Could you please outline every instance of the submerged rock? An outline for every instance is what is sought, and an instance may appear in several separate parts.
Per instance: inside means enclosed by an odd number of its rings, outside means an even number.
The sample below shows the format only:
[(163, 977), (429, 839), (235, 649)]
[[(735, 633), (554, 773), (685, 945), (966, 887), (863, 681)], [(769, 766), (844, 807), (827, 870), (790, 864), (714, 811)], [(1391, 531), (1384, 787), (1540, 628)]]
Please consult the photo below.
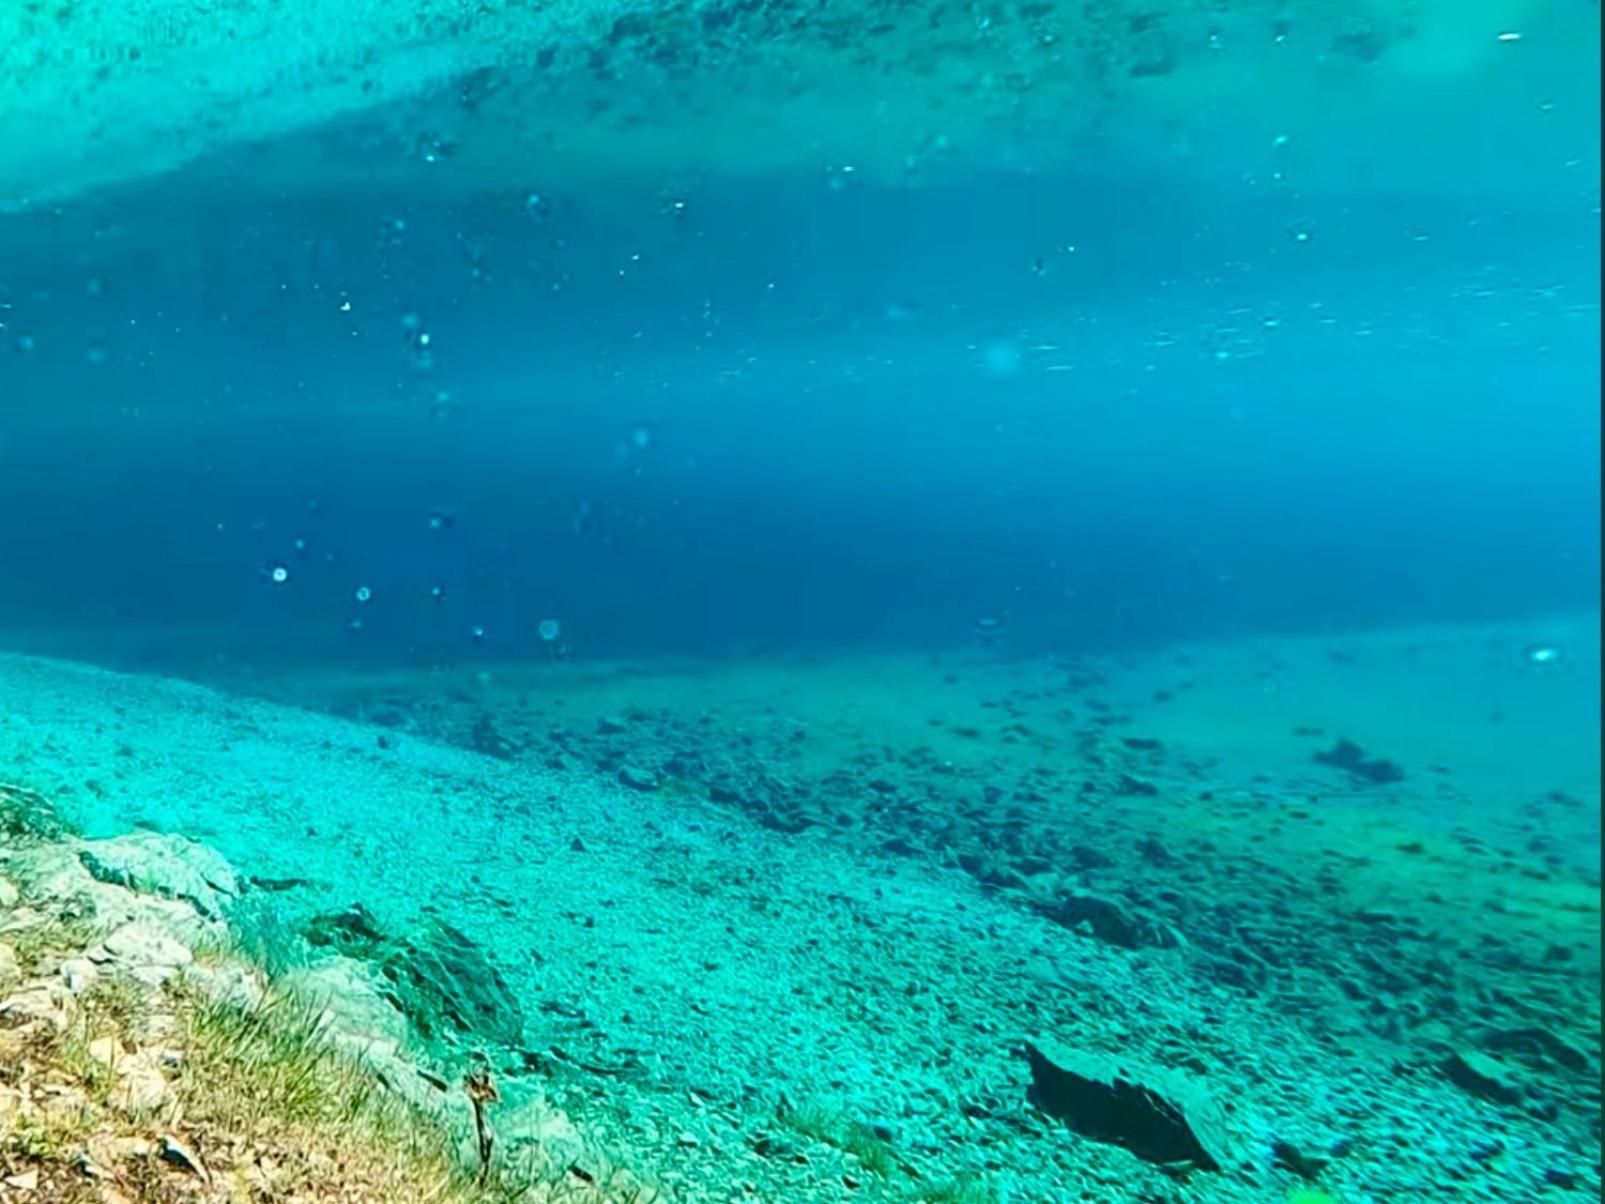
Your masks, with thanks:
[(1521, 1092), (1519, 1085), (1505, 1066), (1490, 1056), (1468, 1049), (1455, 1049), (1443, 1060), (1442, 1069), (1445, 1077), (1471, 1094), (1501, 1104), (1515, 1104), (1520, 1102)]
[(1131, 950), (1151, 947), (1160, 948), (1174, 948), (1180, 945), (1180, 938), (1170, 928), (1131, 913), (1115, 901), (1091, 894), (1071, 893), (1049, 902), (1036, 905), (1038, 912), (1059, 925), (1073, 929), (1083, 928), (1100, 942)]
[(1538, 1064), (1551, 1063), (1579, 1073), (1586, 1073), (1590, 1064), (1587, 1054), (1550, 1030), (1536, 1026), (1490, 1030), (1482, 1035), (1482, 1043), (1487, 1049), (1514, 1053)]
[(383, 980), (385, 997), (427, 1038), (473, 1038), (514, 1046), (522, 1037), (524, 1020), (518, 1000), (490, 960), (468, 936), (438, 917), (426, 916), (415, 934), (401, 938), (385, 933), (372, 914), (358, 903), (343, 911), (316, 915), (304, 929), (310, 943), (371, 962)]
[(627, 764), (618, 770), (617, 780), (623, 785), (631, 789), (643, 792), (650, 792), (658, 789), (659, 783), (655, 774), (648, 770)]
[(1072, 1130), (1091, 1140), (1121, 1146), (1138, 1157), (1157, 1164), (1187, 1164), (1208, 1172), (1222, 1169), (1226, 1153), (1218, 1122), (1203, 1095), (1177, 1081), (1162, 1091), (1141, 1082), (1101, 1055), (1083, 1053), (1026, 1043), (1024, 1050), (1033, 1078), (1027, 1097), (1036, 1108), (1065, 1122)]
[(239, 894), (239, 884), (229, 863), (212, 848), (177, 835), (151, 832), (138, 832), (113, 839), (87, 842), (79, 849), (79, 860), (92, 877), (101, 882), (122, 887), (131, 891), (186, 902), (206, 919), (219, 919)]
[(1393, 762), (1382, 759), (1368, 757), (1360, 746), (1346, 739), (1340, 739), (1330, 751), (1313, 753), (1313, 760), (1318, 763), (1345, 770), (1352, 778), (1371, 784), (1387, 784), (1401, 781), (1405, 776), (1403, 770)]
[(518, 747), (498, 732), (489, 713), (480, 713), (471, 730), (469, 742), (472, 749), (484, 755), (503, 760), (513, 760), (518, 754)]

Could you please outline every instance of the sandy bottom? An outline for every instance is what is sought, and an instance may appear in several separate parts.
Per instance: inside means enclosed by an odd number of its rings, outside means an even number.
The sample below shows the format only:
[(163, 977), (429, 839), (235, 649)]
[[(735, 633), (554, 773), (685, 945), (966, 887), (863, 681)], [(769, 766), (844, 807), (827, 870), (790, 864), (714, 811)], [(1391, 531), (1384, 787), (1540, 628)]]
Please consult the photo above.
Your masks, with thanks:
[[(1560, 616), (1542, 622), (1213, 643), (1128, 658), (1005, 659), (983, 651), (646, 665), (502, 665), (467, 673), (291, 673), (208, 687), (23, 656), (0, 657), (0, 777), (45, 792), (91, 836), (149, 827), (205, 841), (257, 884), (238, 916), (309, 959), (300, 937), (313, 917), (362, 904), (386, 930), (408, 933), (433, 916), (469, 940), (520, 1001), (522, 1035), (420, 1034), (421, 1052), (447, 1061), (481, 1048), (507, 1080), (509, 1104), (547, 1097), (681, 1200), (956, 1199), (960, 1184), (999, 1200), (1278, 1200), (1309, 1175), (1340, 1200), (1582, 1198), (1599, 1187), (1599, 616)], [(1226, 1169), (1186, 1177), (1051, 1117), (1030, 1103), (1024, 1042), (1117, 1059), (1140, 1078), (1197, 1099)], [(1343, 739), (1359, 747), (1357, 768), (1321, 762)], [(1065, 901), (1107, 904), (1095, 922)]]

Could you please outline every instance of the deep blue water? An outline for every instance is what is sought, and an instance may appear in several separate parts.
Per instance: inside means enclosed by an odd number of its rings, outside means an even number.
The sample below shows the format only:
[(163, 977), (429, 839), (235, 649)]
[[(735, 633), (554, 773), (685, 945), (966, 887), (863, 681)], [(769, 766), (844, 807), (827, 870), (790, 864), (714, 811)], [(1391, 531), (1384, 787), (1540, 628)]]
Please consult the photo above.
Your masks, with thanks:
[(600, 206), (581, 194), (443, 202), (405, 195), (263, 202), (170, 185), (10, 220), (21, 235), (5, 268), (7, 405), (0, 429), (0, 537), (9, 567), (0, 620), (24, 630), (194, 628), (182, 654), (414, 663), (544, 653), (538, 623), (557, 618), (570, 655), (855, 644), (954, 643), (991, 618), (1020, 646), (1082, 647), (1207, 634), (1511, 616), (1598, 603), (1598, 221), (1585, 190), (1521, 207), (1504, 200), (1208, 192), (1162, 178), (1096, 179), (1062, 172), (983, 177), (912, 189), (744, 181)]

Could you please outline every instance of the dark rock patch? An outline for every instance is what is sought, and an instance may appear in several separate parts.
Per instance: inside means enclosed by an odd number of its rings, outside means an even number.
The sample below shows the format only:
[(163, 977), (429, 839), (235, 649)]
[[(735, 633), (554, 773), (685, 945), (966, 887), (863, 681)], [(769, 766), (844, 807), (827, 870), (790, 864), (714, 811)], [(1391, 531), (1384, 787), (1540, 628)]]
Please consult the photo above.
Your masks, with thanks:
[(1063, 927), (1074, 929), (1085, 925), (1095, 939), (1124, 949), (1173, 948), (1181, 944), (1177, 935), (1167, 927), (1131, 913), (1114, 901), (1094, 895), (1074, 893), (1037, 906), (1039, 913)]
[(1481, 1043), (1485, 1049), (1501, 1052), (1511, 1052), (1534, 1061), (1546, 1061), (1576, 1072), (1586, 1072), (1590, 1061), (1585, 1053), (1549, 1030), (1536, 1027), (1491, 1030), (1483, 1035)]
[(511, 760), (517, 755), (518, 749), (513, 743), (505, 738), (497, 731), (489, 714), (483, 713), (476, 719), (470, 733), (470, 747), (482, 754), (504, 760)]
[(1508, 1105), (1519, 1103), (1521, 1098), (1520, 1088), (1506, 1067), (1494, 1058), (1471, 1050), (1457, 1049), (1450, 1053), (1440, 1066), (1446, 1078), (1469, 1093), (1492, 1102)]
[(649, 792), (657, 790), (659, 786), (658, 778), (650, 771), (626, 764), (618, 771), (617, 780), (623, 785), (631, 789), (643, 792)]
[(1368, 757), (1360, 746), (1346, 739), (1340, 739), (1330, 750), (1315, 753), (1312, 759), (1318, 763), (1344, 770), (1352, 777), (1363, 782), (1380, 785), (1398, 782), (1405, 777), (1403, 770), (1393, 762), (1382, 759)]
[(1179, 1098), (1144, 1085), (1103, 1057), (1060, 1050), (1046, 1051), (1028, 1042), (1023, 1049), (1033, 1077), (1027, 1096), (1034, 1107), (1064, 1121), (1072, 1130), (1091, 1140), (1117, 1145), (1147, 1161), (1163, 1165), (1188, 1164), (1203, 1170), (1220, 1171), (1224, 1155), (1219, 1134), (1202, 1098)]
[(1146, 780), (1124, 772), (1117, 780), (1112, 791), (1117, 795), (1125, 797), (1147, 797), (1156, 796), (1159, 792), (1157, 786)]
[(427, 1038), (474, 1038), (511, 1046), (521, 1041), (524, 1023), (520, 1003), (496, 968), (470, 938), (438, 917), (425, 916), (414, 937), (396, 937), (385, 934), (369, 910), (355, 903), (343, 911), (313, 916), (304, 930), (309, 943), (371, 962), (387, 984), (386, 997)]

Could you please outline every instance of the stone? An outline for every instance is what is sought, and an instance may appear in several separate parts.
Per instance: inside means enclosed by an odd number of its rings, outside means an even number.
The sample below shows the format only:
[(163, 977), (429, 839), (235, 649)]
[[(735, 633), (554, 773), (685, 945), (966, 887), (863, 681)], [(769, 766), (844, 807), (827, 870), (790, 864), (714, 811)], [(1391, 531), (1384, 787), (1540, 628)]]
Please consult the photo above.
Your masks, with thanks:
[(1501, 1104), (1515, 1104), (1521, 1100), (1521, 1092), (1519, 1086), (1505, 1066), (1493, 1057), (1468, 1049), (1455, 1049), (1440, 1064), (1445, 1077), (1471, 1094)]
[(501, 760), (513, 760), (518, 754), (519, 748), (497, 731), (490, 715), (482, 712), (477, 718), (470, 733), (470, 745), (477, 752)]
[(359, 903), (355, 903), (342, 911), (323, 913), (313, 916), (305, 927), (304, 934), (309, 943), (321, 947), (329, 947), (351, 956), (371, 955), (387, 938), (372, 912)]
[(158, 1151), (163, 1160), (204, 1180), (209, 1178), (207, 1171), (197, 1155), (186, 1145), (173, 1136), (164, 1136), (159, 1140)]
[(0, 908), (9, 909), (14, 907), (18, 904), (20, 897), (17, 887), (6, 877), (0, 876)]
[(1583, 1051), (1548, 1029), (1533, 1027), (1489, 1030), (1482, 1035), (1481, 1043), (1486, 1049), (1502, 1052), (1509, 1051), (1533, 1060), (1552, 1062), (1567, 1069), (1581, 1073), (1588, 1071), (1589, 1059)]
[(654, 791), (658, 789), (658, 781), (655, 775), (647, 770), (627, 765), (618, 770), (617, 780), (623, 785), (631, 789), (644, 792)]
[(215, 1001), (232, 1004), (247, 1009), (253, 1007), (261, 1001), (265, 993), (262, 983), (248, 967), (232, 963), (215, 966), (193, 965), (188, 971), (189, 976), (209, 998)]
[(0, 920), (0, 934), (11, 932), (23, 932), (40, 927), (46, 922), (46, 917), (34, 908), (27, 906), (21, 906), (16, 908)]
[(1037, 904), (1036, 910), (1055, 923), (1072, 930), (1082, 926), (1097, 940), (1123, 949), (1134, 950), (1150, 947), (1171, 948), (1179, 946), (1181, 940), (1171, 929), (1131, 913), (1113, 900), (1085, 893), (1069, 893), (1049, 902)]
[(394, 937), (383, 931), (373, 916), (358, 903), (342, 912), (314, 916), (307, 926), (307, 937), (313, 944), (332, 946), (346, 955), (370, 961), (381, 979), (380, 992), (427, 1038), (472, 1036), (516, 1047), (522, 1036), (524, 1020), (520, 1003), (493, 964), (470, 938), (438, 917), (425, 916), (412, 936)]
[(68, 1028), (76, 1011), (74, 997), (59, 984), (45, 982), (32, 984), (18, 993), (0, 1001), (0, 1028), (18, 1028), (41, 1024), (62, 1032)]
[(0, 941), (0, 986), (8, 986), (20, 977), (20, 968), (13, 947), (9, 944)]
[(1344, 770), (1356, 781), (1377, 785), (1390, 784), (1402, 780), (1405, 775), (1399, 766), (1387, 760), (1367, 757), (1358, 744), (1346, 739), (1339, 739), (1331, 750), (1314, 753), (1312, 759), (1317, 763)]
[(78, 853), (83, 866), (96, 880), (140, 893), (187, 902), (206, 919), (220, 919), (241, 890), (230, 865), (213, 849), (176, 835), (142, 831), (113, 839), (86, 842)]
[(137, 981), (152, 986), (158, 986), (167, 981), (174, 973), (191, 965), (194, 960), (192, 951), (159, 928), (149, 923), (135, 921), (123, 925), (107, 936), (101, 945), (87, 954), (91, 961), (101, 964), (111, 964)]
[(119, 1103), (128, 1108), (139, 1110), (148, 1110), (160, 1107), (172, 1098), (172, 1091), (161, 1067), (163, 1056), (160, 1051), (140, 1050), (121, 1059), (117, 1066), (118, 1079), (115, 1095)]
[(155, 1148), (151, 1142), (142, 1137), (118, 1137), (110, 1140), (107, 1145), (108, 1151), (119, 1158), (130, 1159), (143, 1159), (149, 1157)]
[(1276, 1139), (1272, 1146), (1272, 1156), (1275, 1164), (1292, 1172), (1307, 1181), (1314, 1181), (1329, 1164), (1331, 1159), (1307, 1153), (1294, 1143), (1283, 1139)]
[(1163, 1089), (1152, 1085), (1160, 1079), (1173, 1079), (1156, 1071), (1145, 1074), (1141, 1080), (1103, 1056), (1026, 1043), (1024, 1050), (1033, 1081), (1027, 1095), (1034, 1107), (1065, 1122), (1072, 1130), (1091, 1140), (1118, 1145), (1146, 1161), (1164, 1165), (1187, 1164), (1205, 1171), (1220, 1171), (1226, 1160), (1223, 1137), (1212, 1108), (1198, 1090), (1178, 1080), (1168, 1081)]
[(63, 962), (59, 969), (59, 973), (68, 990), (75, 995), (81, 995), (93, 986), (100, 976), (99, 968), (87, 957), (74, 957)]

